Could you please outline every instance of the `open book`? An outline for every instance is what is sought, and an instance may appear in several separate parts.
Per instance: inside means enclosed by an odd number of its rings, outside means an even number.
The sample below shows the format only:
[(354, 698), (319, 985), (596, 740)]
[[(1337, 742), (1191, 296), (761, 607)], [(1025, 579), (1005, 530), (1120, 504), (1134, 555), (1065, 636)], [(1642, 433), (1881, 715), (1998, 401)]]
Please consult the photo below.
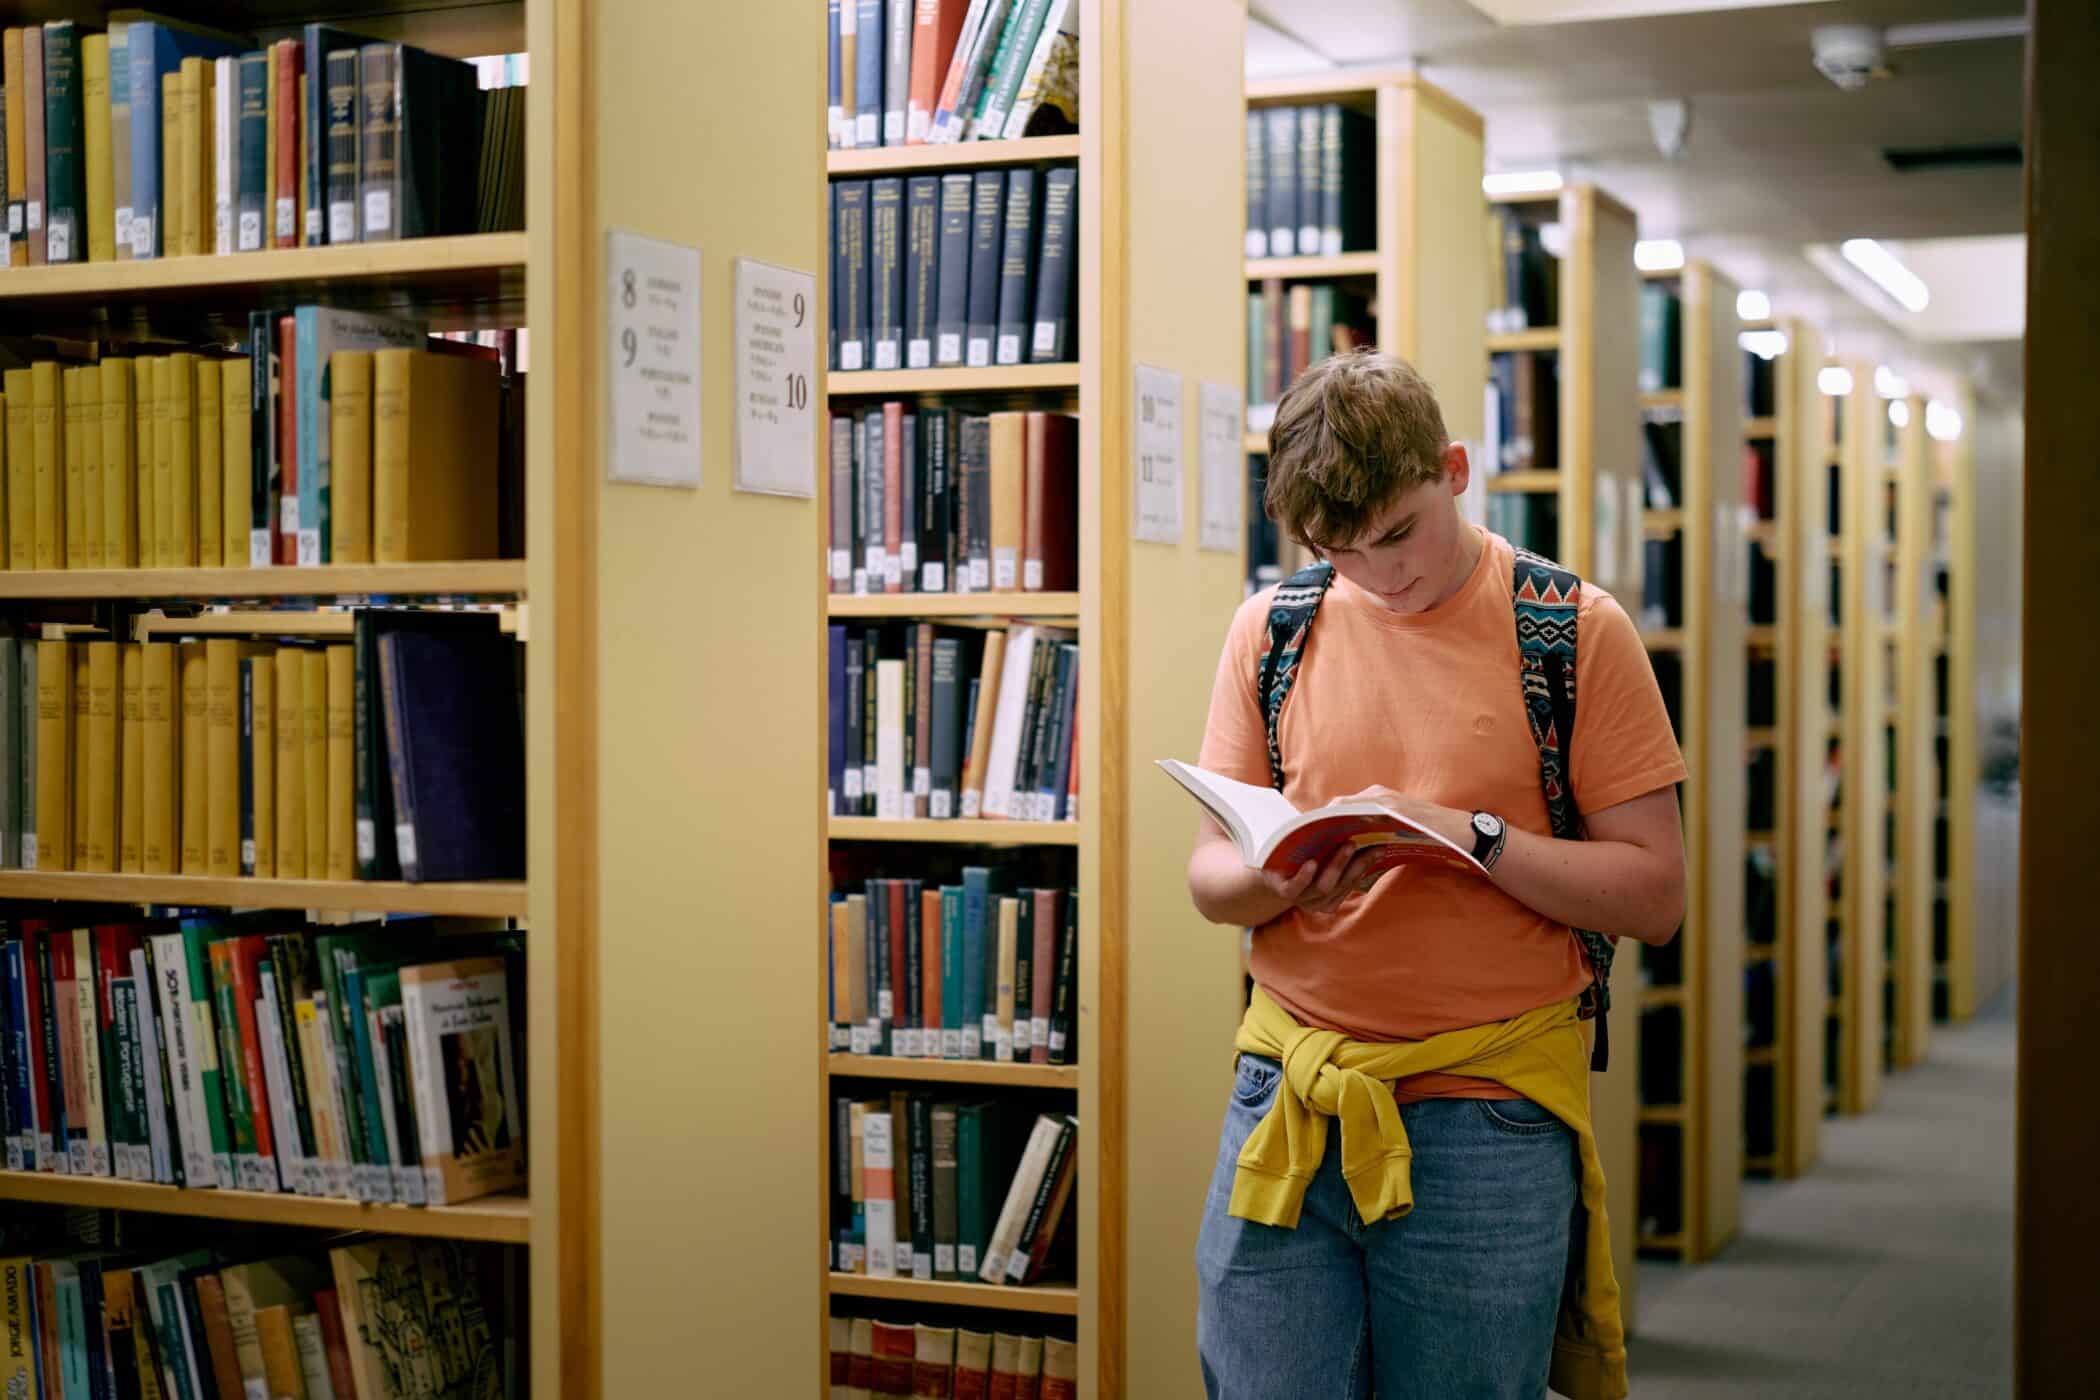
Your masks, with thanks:
[(1302, 813), (1277, 790), (1247, 784), (1176, 760), (1158, 760), (1160, 766), (1198, 801), (1235, 840), (1245, 865), (1289, 878), (1307, 861), (1324, 862), (1342, 843), (1380, 848), (1376, 868), (1380, 872), (1400, 864), (1429, 863), (1487, 874), (1469, 852), (1384, 806), (1368, 801), (1339, 801)]

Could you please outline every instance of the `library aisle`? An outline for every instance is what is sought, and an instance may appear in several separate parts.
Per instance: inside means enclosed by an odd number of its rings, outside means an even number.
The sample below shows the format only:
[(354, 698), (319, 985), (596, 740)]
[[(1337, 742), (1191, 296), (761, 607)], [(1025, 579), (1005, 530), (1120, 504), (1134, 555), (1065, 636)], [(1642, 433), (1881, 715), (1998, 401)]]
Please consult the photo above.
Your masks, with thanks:
[(1744, 1182), (1741, 1232), (1728, 1250), (1698, 1270), (1644, 1263), (1640, 1280), (1641, 1324), (1628, 1345), (1635, 1395), (1663, 1400), (1746, 1400), (1784, 1394), (1789, 1400), (1986, 1399), (2010, 1394), (2013, 1172), (2014, 994), (2010, 988), (1968, 1023), (1936, 1027), (1926, 1057), (1902, 1076), (1892, 1077), (1874, 1114), (1833, 1119), (1823, 1125), (1821, 1156), (1815, 1167), (1791, 1182)]

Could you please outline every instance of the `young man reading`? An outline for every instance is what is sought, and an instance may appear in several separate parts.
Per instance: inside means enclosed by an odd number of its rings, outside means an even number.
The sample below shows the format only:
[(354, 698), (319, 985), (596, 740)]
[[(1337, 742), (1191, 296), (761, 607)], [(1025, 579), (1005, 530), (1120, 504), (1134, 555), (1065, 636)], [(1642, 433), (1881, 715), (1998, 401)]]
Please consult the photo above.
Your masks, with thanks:
[[(1272, 589), (1239, 609), (1219, 663), (1200, 764), (1255, 785), (1276, 781), (1301, 811), (1350, 794), (1379, 800), (1478, 856), (1489, 875), (1419, 864), (1375, 874), (1369, 853), (1340, 852), (1285, 879), (1244, 867), (1233, 841), (1206, 815), (1187, 868), (1191, 897), (1208, 920), (1252, 929), (1253, 1004), (1236, 1042), (1241, 1053), (1198, 1248), (1200, 1362), (1212, 1400), (1538, 1400), (1551, 1382), (1576, 1400), (1625, 1395), (1624, 1352), (1589, 1111), (1591, 963), (1577, 928), (1663, 944), (1684, 917), (1684, 861), (1676, 787), (1686, 772), (1644, 649), (1628, 616), (1606, 592), (1579, 584), (1570, 736), (1535, 737), (1518, 634), (1512, 545), (1463, 521), (1456, 504), (1472, 472), (1464, 448), (1449, 442), (1432, 391), (1411, 366), (1393, 356), (1359, 351), (1316, 364), (1282, 398), (1272, 433), (1266, 508), (1283, 528), (1332, 564), (1332, 577), (1295, 590), (1321, 598), (1276, 720), (1273, 756), (1263, 700)], [(1554, 838), (1541, 762), (1548, 748), (1562, 756), (1582, 839)]]

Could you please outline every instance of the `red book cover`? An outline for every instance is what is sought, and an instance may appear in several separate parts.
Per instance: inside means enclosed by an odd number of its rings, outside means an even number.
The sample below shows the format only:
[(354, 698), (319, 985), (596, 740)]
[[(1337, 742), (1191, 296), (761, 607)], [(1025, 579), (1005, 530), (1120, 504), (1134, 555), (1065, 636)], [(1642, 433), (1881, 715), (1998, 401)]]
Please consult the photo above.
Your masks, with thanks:
[(913, 1387), (910, 1393), (914, 1400), (950, 1400), (951, 1393), (952, 1367), (948, 1364), (921, 1359), (914, 1362)]
[(911, 1325), (894, 1325), (878, 1321), (873, 1324), (872, 1392), (875, 1396), (912, 1396), (916, 1351), (916, 1334)]
[(1056, 974), (1056, 945), (1059, 931), (1062, 927), (1061, 890), (1054, 888), (1039, 888), (1034, 891), (1031, 1000), (1029, 1010), (1032, 1034), (1029, 1059), (1033, 1064), (1047, 1064), (1049, 1060), (1048, 1036)]
[[(68, 1144), (53, 1143), (56, 1151), (67, 1152), (76, 1141), (84, 1154), (88, 1143), (85, 1066), (76, 985), (77, 972), (71, 930), (54, 933), (51, 938), (52, 989), (63, 1087)], [(79, 1171), (87, 1170), (82, 1163), (74, 1163)]]
[(271, 212), (271, 247), (285, 248), (299, 246), (302, 217), (300, 196), (304, 186), (300, 161), (300, 116), (304, 109), (299, 97), (304, 50), (297, 40), (281, 40), (277, 45), (276, 90), (269, 95), (269, 119), (275, 124), (277, 208)]
[(846, 1349), (833, 1348), (829, 1352), (829, 1382), (834, 1389), (850, 1386), (852, 1357), (849, 1344)]
[(296, 400), (296, 321), (293, 315), (279, 317), (277, 326), (280, 364), (277, 409), (277, 432), (279, 473), (277, 486), (280, 511), (275, 536), (274, 555), (277, 565), (297, 565), (298, 501), (298, 478)]
[(906, 144), (924, 144), (927, 138), (933, 116), (953, 55), (970, 0), (916, 0), (911, 52), (912, 56), (907, 102)]
[(38, 1171), (55, 1171), (52, 1151), (64, 1149), (51, 1141), (53, 1110), (48, 1089), (42, 1028), (46, 1014), (39, 964), (40, 948), (46, 933), (43, 921), (25, 920), (20, 925), (23, 941), (23, 983), (26, 1018), (30, 1092), (35, 1121)]
[(848, 1356), (847, 1383), (849, 1388), (866, 1394), (871, 1389), (873, 1378), (873, 1361), (872, 1354), (855, 1351)]
[[(941, 897), (938, 888), (924, 888), (921, 892), (922, 991), (920, 1025), (936, 1033), (943, 1019), (941, 944), (942, 922)], [(938, 1057), (939, 1053), (938, 1037), (930, 1036), (921, 1049), (921, 1054)]]
[[(121, 925), (105, 925), (94, 928), (93, 943), (95, 962), (94, 977), (96, 990), (97, 1030), (104, 1052), (102, 1067), (106, 1119), (109, 1112), (107, 1105), (115, 1099), (120, 1069), (112, 1060), (116, 1045), (113, 983), (117, 978), (130, 976), (129, 949), (125, 941), (130, 930)], [(106, 1138), (114, 1175), (122, 1176), (125, 1164), (117, 1161), (118, 1145), (112, 1135)]]
[(258, 1158), (274, 1163), (276, 1153), (272, 1134), (267, 1087), (262, 1062), (256, 1008), (261, 992), (258, 965), (269, 956), (267, 940), (263, 935), (246, 935), (233, 940), (233, 967), (236, 1008), (243, 1061), (238, 1068), (250, 1102)]
[(1468, 851), (1391, 809), (1369, 801), (1340, 800), (1308, 812), (1300, 812), (1279, 793), (1172, 760), (1160, 760), (1160, 766), (1195, 799), (1234, 840), (1246, 866), (1289, 876), (1306, 864), (1324, 862), (1342, 845), (1377, 849), (1373, 871), (1378, 874), (1400, 864), (1431, 864), (1486, 876), (1485, 870)]
[(1025, 418), (1023, 555), (1021, 585), (1023, 591), (1070, 591), (1077, 587), (1077, 418), (1070, 414), (1030, 411)]
[[(897, 1030), (910, 1027), (912, 1018), (907, 1000), (909, 989), (907, 983), (907, 934), (905, 904), (905, 884), (900, 878), (884, 881), (891, 958), (892, 1024)], [(892, 1054), (897, 1053), (893, 1040)]]
[(882, 524), (886, 555), (885, 593), (902, 592), (902, 429), (903, 405), (899, 401), (884, 403), (884, 448), (882, 468), (884, 475), (884, 518)]
[(315, 1293), (312, 1299), (322, 1336), (332, 1388), (336, 1396), (349, 1400), (357, 1394), (350, 1364), (337, 1294), (334, 1289), (325, 1289)]
[(987, 1400), (1017, 1400), (1019, 1385), (1018, 1375), (1012, 1370), (1000, 1370), (996, 1350), (994, 1364), (989, 1374), (986, 1391)]
[(952, 1400), (989, 1400), (989, 1375), (987, 1371), (958, 1367), (954, 1375)]

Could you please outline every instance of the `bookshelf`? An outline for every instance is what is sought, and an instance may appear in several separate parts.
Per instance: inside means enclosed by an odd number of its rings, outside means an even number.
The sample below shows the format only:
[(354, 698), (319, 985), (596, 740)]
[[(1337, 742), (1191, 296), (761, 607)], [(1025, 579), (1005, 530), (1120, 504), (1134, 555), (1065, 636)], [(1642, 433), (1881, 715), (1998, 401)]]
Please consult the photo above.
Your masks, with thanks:
[(1841, 902), (1836, 979), (1836, 1109), (1848, 1115), (1869, 1111), (1878, 1100), (1882, 1076), (1888, 880), (1886, 817), (1889, 797), (1886, 718), (1889, 673), (1885, 623), (1888, 556), (1886, 471), (1883, 456), (1887, 427), (1885, 406), (1873, 391), (1873, 364), (1845, 360), (1852, 390), (1834, 401), (1835, 455), (1839, 477), (1841, 554), (1838, 564), (1841, 676), (1841, 862), (1838, 898)]
[(1894, 932), (1891, 978), (1894, 982), (1892, 1068), (1904, 1068), (1923, 1060), (1929, 1046), (1936, 958), (1933, 938), (1936, 876), (1934, 831), (1941, 793), (1936, 758), (1935, 673), (1944, 621), (1936, 586), (1937, 473), (1926, 428), (1926, 398), (1916, 394), (1906, 398), (1906, 423), (1897, 428), (1893, 486), (1896, 518), (1894, 606), (1898, 627), (1896, 647), (1895, 797)]
[[(1271, 108), (1338, 104), (1371, 120), (1376, 155), (1372, 198), (1375, 247), (1332, 255), (1246, 258), (1245, 284), (1258, 298), (1272, 280), (1285, 285), (1279, 308), (1296, 284), (1342, 282), (1367, 296), (1374, 344), (1408, 359), (1435, 388), (1453, 441), (1481, 442), (1482, 330), (1489, 292), (1476, 251), (1485, 235), (1485, 202), (1480, 190), (1484, 141), (1481, 116), (1416, 74), (1388, 70), (1362, 69), (1249, 81), (1243, 93), (1249, 117)], [(1265, 424), (1248, 438), (1250, 521), (1257, 521), (1268, 436)], [(1293, 543), (1277, 539), (1277, 579), (1308, 561)], [(1249, 405), (1263, 399), (1260, 364), (1249, 362)], [(1286, 384), (1303, 366), (1289, 350), (1290, 331), (1283, 333)], [(1249, 563), (1250, 591), (1275, 581)], [(1332, 347), (1311, 345), (1308, 359), (1324, 358)]]
[[(1643, 1122), (1642, 1218), (1645, 1250), (1697, 1263), (1719, 1250), (1738, 1228), (1743, 1164), (1744, 887), (1746, 787), (1744, 773), (1749, 549), (1743, 481), (1743, 357), (1737, 343), (1736, 288), (1703, 260), (1691, 260), (1680, 271), (1649, 276), (1646, 333), (1658, 330), (1657, 296), (1674, 290), (1680, 363), (1672, 386), (1666, 335), (1643, 347), (1647, 371), (1679, 394), (1641, 412), (1678, 426), (1680, 644), (1671, 648), (1659, 675), (1676, 677), (1678, 736), (1690, 774), (1682, 789), (1687, 858), (1687, 909), (1685, 927), (1670, 947), (1644, 950), (1644, 967), (1653, 981), (1681, 986), (1683, 996), (1640, 1035), (1643, 1091), (1675, 1089), (1682, 1121)], [(1667, 551), (1651, 551), (1646, 563), (1670, 562)]]
[(525, 1195), (495, 1194), (448, 1206), (381, 1205), (230, 1189), (196, 1190), (104, 1178), (65, 1177), (17, 1172), (0, 1173), (0, 1198), (92, 1209), (136, 1211), (211, 1220), (307, 1228), (332, 1232), (357, 1231), (521, 1245), (529, 1240), (531, 1210)]
[[(1167, 1394), (1184, 1384), (1195, 1334), (1185, 1286), (1211, 1156), (1187, 1147), (1214, 1138), (1230, 1072), (1238, 974), (1234, 939), (1201, 923), (1188, 902), (1182, 871), (1193, 826), (1184, 799), (1148, 760), (1197, 750), (1217, 653), (1241, 579), (1242, 550), (1199, 551), (1198, 388), (1205, 380), (1240, 389), (1242, 326), (1218, 290), (1239, 275), (1244, 255), (1232, 228), (1188, 224), (1187, 209), (1225, 207), (1238, 196), (1236, 148), (1220, 140), (1240, 106), (1241, 15), (1193, 28), (1175, 15), (1122, 0), (1079, 0), (1080, 134), (992, 146), (831, 152), (830, 171), (863, 176), (1053, 159), (1078, 165), (1076, 362), (1012, 370), (831, 374), (827, 388), (833, 409), (846, 412), (874, 395), (970, 407), (1076, 409), (1079, 417), (1079, 588), (1065, 595), (803, 595), (799, 626), (826, 619), (1077, 619), (1080, 819), (1055, 823), (826, 817), (822, 766), (803, 771), (819, 822), (819, 890), (828, 886), (830, 847), (846, 846), (898, 875), (913, 875), (911, 846), (1064, 847), (1077, 867), (1079, 1062), (1057, 1068), (817, 1054), (814, 1092), (795, 1096), (810, 1131), (793, 1134), (803, 1208), (791, 1230), (810, 1250), (775, 1250), (801, 1269), (806, 1308), (810, 1265), (818, 1265), (813, 1337), (817, 1368), (764, 1393), (801, 1393), (824, 1382), (825, 1328), (833, 1305), (881, 1304), (887, 1317), (970, 1314), (987, 1327), (1002, 1313), (1034, 1312), (1079, 1338), (1081, 1394)], [(1078, 1226), (1077, 1277), (1026, 1287), (871, 1278), (822, 1269), (828, 1238), (832, 1092), (891, 1083), (959, 1086), (958, 1098), (1012, 1095), (1077, 1113), (1080, 1157), (1071, 1208)], [(1177, 545), (1135, 541), (1135, 372), (1141, 363), (1183, 376), (1183, 531)], [(828, 999), (823, 938), (800, 934), (798, 1044), (823, 1050)], [(828, 541), (823, 508), (782, 557), (807, 558)], [(824, 182), (810, 176), (810, 227), (822, 238)], [(821, 66), (824, 41), (813, 25), (798, 39), (805, 62)], [(824, 894), (796, 915), (822, 926)], [(825, 701), (808, 721), (823, 753)], [(823, 694), (822, 626), (812, 640)]]
[(1977, 486), (1977, 401), (1964, 381), (1951, 398), (1963, 424), (1961, 434), (1944, 447), (1939, 464), (1941, 486), (1946, 495), (1946, 652), (1941, 664), (1945, 726), (1941, 743), (1942, 789), (1946, 806), (1946, 885), (1941, 897), (1946, 923), (1944, 970), (1948, 1018), (1959, 1023), (1974, 1016), (1979, 998), (1976, 968), (1976, 890), (1978, 846), (1976, 789), (1980, 778), (1977, 695), (1982, 683), (1978, 675), (1979, 509)]

